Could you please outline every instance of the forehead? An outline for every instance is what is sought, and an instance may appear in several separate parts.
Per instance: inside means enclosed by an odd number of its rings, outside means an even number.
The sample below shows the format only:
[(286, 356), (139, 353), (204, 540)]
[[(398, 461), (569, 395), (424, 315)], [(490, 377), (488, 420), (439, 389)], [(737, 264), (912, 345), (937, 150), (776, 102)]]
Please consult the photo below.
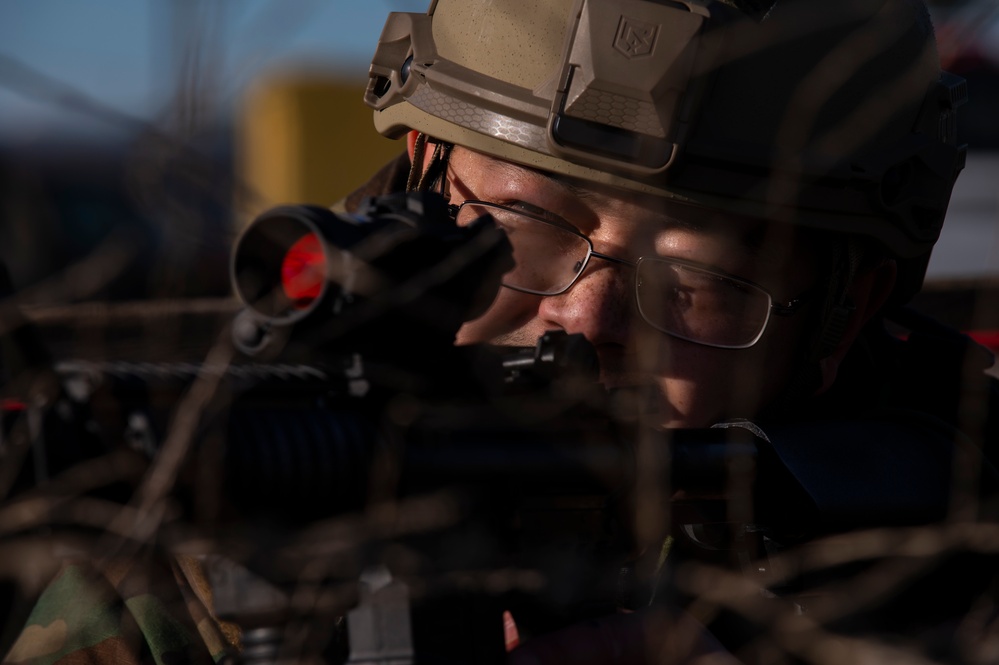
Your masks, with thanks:
[(684, 232), (723, 240), (754, 256), (774, 255), (797, 249), (804, 243), (811, 244), (811, 240), (793, 225), (737, 215), (724, 211), (696, 206), (656, 196), (586, 181), (527, 167), (462, 148), (456, 148), (452, 160), (456, 167), (458, 177), (472, 188), (471, 194), (501, 203), (520, 199), (563, 217), (569, 222), (581, 227), (606, 223), (607, 219), (639, 222), (649, 232), (668, 231)]

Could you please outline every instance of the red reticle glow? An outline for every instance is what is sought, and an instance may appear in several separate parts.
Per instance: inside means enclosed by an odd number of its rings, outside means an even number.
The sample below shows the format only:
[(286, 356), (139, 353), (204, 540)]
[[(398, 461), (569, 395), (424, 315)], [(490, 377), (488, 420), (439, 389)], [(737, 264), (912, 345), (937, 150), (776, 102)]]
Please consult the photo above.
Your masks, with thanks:
[(319, 238), (315, 233), (309, 233), (298, 240), (290, 247), (284, 258), (281, 268), (281, 280), (284, 291), (296, 309), (304, 309), (310, 306), (320, 294), (326, 275), (326, 265)]

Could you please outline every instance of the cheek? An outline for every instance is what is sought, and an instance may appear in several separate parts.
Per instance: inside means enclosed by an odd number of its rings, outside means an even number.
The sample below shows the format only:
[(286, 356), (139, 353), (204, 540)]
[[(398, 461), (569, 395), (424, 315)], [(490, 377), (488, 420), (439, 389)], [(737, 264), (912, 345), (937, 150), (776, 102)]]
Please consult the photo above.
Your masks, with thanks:
[(784, 360), (787, 355), (780, 343), (762, 344), (747, 350), (724, 350), (705, 347), (666, 338), (660, 343), (654, 356), (648, 352), (644, 356), (647, 367), (654, 367), (652, 380), (658, 385), (661, 403), (655, 408), (661, 414), (663, 427), (706, 427), (723, 420), (734, 418), (753, 418), (776, 397), (787, 381), (790, 364)]
[(728, 401), (727, 393), (731, 386), (731, 371), (725, 355), (718, 350), (675, 339), (659, 333), (651, 333), (636, 341), (638, 352), (635, 357), (640, 373), (656, 388), (653, 402), (647, 405), (648, 413), (659, 421), (660, 426), (670, 428), (706, 427), (718, 421)]
[(540, 332), (531, 337), (526, 328), (536, 317), (541, 297), (523, 293), (507, 288), (500, 288), (493, 303), (483, 315), (471, 321), (466, 322), (459, 330), (456, 337), (456, 344), (462, 345), (484, 343), (501, 343), (523, 345), (533, 345)]
[(759, 362), (764, 365), (766, 384), (771, 399), (787, 386), (801, 369), (801, 352), (808, 338), (804, 324), (806, 323), (805, 317), (799, 315), (790, 320), (772, 321), (770, 329), (758, 345)]

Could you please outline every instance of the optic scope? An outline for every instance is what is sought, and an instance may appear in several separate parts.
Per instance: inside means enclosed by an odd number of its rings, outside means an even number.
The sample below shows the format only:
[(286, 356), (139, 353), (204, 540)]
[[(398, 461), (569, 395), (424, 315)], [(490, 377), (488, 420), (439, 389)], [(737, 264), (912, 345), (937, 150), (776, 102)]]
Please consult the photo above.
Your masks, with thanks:
[(247, 305), (247, 312), (261, 328), (294, 326), (320, 332), (326, 343), (353, 344), (393, 328), (407, 337), (413, 349), (425, 344), (451, 345), (460, 324), (481, 314), (494, 298), (503, 274), (513, 267), (512, 251), (506, 236), (487, 215), (459, 227), (451, 217), (443, 197), (429, 191), (370, 198), (357, 215), (347, 216), (316, 206), (283, 206), (266, 212), (251, 223), (236, 242), (231, 261), (231, 278), (236, 295)]
[[(274, 323), (289, 324), (307, 317), (332, 288), (350, 289), (349, 274), (343, 264), (349, 260), (349, 251), (361, 237), (362, 233), (355, 224), (325, 209), (312, 206), (284, 206), (266, 212), (255, 220), (238, 239), (232, 257), (232, 282), (237, 296), (252, 310)], [(337, 285), (331, 281), (338, 276), (345, 281)]]

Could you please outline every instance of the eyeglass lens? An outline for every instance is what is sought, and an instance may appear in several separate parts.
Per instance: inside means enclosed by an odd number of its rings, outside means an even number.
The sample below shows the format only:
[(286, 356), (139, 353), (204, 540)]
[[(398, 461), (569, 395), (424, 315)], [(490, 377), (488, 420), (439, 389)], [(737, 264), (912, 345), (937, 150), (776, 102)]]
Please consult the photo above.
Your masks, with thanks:
[(669, 260), (655, 259), (641, 259), (637, 268), (636, 289), (638, 306), (643, 318), (659, 330), (692, 341), (715, 346), (740, 348), (754, 344), (762, 333), (768, 321), (771, 304), (770, 296), (760, 288), (710, 271)]
[[(753, 345), (767, 326), (772, 300), (767, 292), (752, 284), (673, 259), (643, 258), (637, 263), (636, 290), (638, 308), (643, 318), (658, 330), (693, 342), (727, 348), (743, 348)], [(467, 224), (486, 214), (491, 215), (498, 226), (505, 230), (513, 249), (515, 267), (503, 277), (503, 283), (508, 287), (540, 295), (556, 295), (568, 289), (584, 270), (592, 246), (585, 237), (569, 229), (499, 205), (467, 202), (459, 210), (457, 223)]]
[(457, 221), (460, 226), (486, 214), (492, 215), (496, 224), (506, 232), (512, 247), (515, 267), (503, 277), (503, 284), (509, 287), (542, 295), (554, 295), (562, 292), (571, 286), (583, 269), (591, 247), (585, 237), (551, 223), (545, 222), (510, 209), (489, 205), (465, 203), (460, 209)]

